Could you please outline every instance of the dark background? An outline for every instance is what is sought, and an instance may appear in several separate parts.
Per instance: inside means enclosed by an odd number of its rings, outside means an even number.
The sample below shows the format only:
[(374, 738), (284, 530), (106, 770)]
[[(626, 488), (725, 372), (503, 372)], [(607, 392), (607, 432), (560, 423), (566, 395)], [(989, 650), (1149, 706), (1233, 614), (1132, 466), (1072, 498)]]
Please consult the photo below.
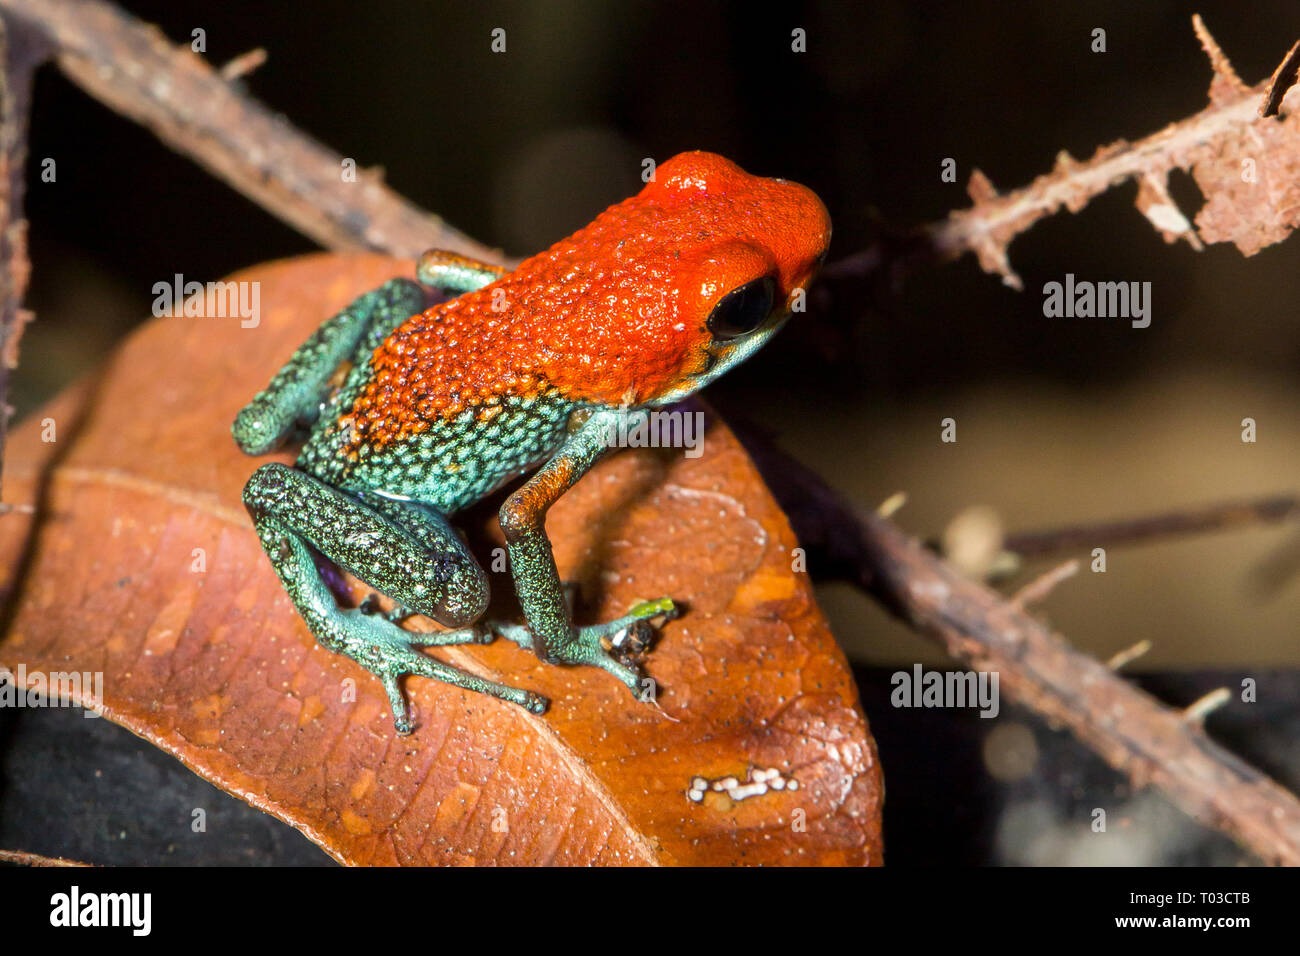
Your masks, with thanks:
[[(1243, 3), (643, 3), (245, 3), (122, 3), (180, 43), (201, 27), (214, 65), (261, 46), (270, 60), (244, 81), (252, 94), (362, 167), (382, 166), (393, 188), (478, 239), (523, 256), (564, 236), (639, 186), (640, 160), (697, 148), (722, 152), (753, 172), (795, 179), (818, 191), (835, 220), (832, 260), (860, 250), (879, 234), (937, 219), (968, 204), (964, 185), (975, 166), (1007, 190), (1050, 170), (1059, 149), (1082, 159), (1118, 137), (1137, 139), (1205, 107), (1210, 70), (1189, 23), (1198, 10), (1247, 84), (1267, 77), (1300, 32), (1300, 8), (1291, 0)], [(749, 420), (868, 507), (901, 488), (911, 495), (899, 521), (928, 536), (969, 504), (991, 505), (1013, 529), (1140, 514), (1200, 502), (1293, 490), (1300, 461), (1300, 325), (1296, 318), (1300, 247), (1294, 239), (1245, 260), (1231, 247), (1167, 246), (1135, 209), (1132, 183), (1033, 227), (1010, 251), (1027, 291), (1017, 294), (966, 260), (910, 276), (897, 292), (836, 301), (833, 313), (792, 322), (776, 344), (708, 390), (724, 417)], [(29, 167), (54, 157), (57, 183), (29, 182), (35, 322), (26, 333), (12, 397), (22, 415), (98, 362), (149, 312), (153, 284), (178, 272), (202, 282), (262, 260), (312, 251), (314, 245), (45, 68), (36, 86)], [(986, 721), (890, 710), (888, 676), (895, 668), (944, 659), (853, 591), (832, 584), (818, 591), (835, 631), (855, 662), (890, 781), (887, 838), (893, 863), (1080, 861), (1068, 838), (1033, 850), (1016, 826), (1073, 819), (1060, 805), (1118, 785), (1101, 767), (1070, 783), (1060, 773), (1089, 759), (1043, 728), (1036, 771), (1010, 785), (986, 777)], [(1295, 716), (1297, 643), (1300, 591), (1292, 578), (1266, 591), (1250, 584), (1261, 563), (1295, 548), (1294, 531), (1259, 530), (1113, 554), (1107, 575), (1083, 574), (1050, 598), (1050, 619), (1079, 646), (1104, 657), (1147, 637), (1157, 645), (1145, 665), (1163, 671), (1215, 668), (1213, 675), (1167, 676), (1181, 690), (1272, 674), (1271, 723)], [(1124, 321), (1044, 319), (1041, 287), (1070, 271), (1082, 278), (1153, 282), (1153, 325), (1136, 331)], [(1235, 703), (1211, 720), (1283, 777), (1300, 765), (1294, 744), (1261, 744), (1264, 708)], [(1146, 849), (1093, 862), (1188, 862), (1202, 851), (1180, 823)], [(0, 846), (21, 834), (13, 789), (0, 802)], [(1172, 189), (1190, 218), (1201, 202), (1191, 177), (1176, 173)], [(959, 444), (939, 443), (939, 419), (959, 419)], [(1257, 446), (1239, 441), (1244, 416), (1260, 422)], [(490, 30), (507, 29), (507, 54), (490, 53)], [(790, 52), (792, 28), (807, 29), (808, 53)], [(940, 182), (940, 162), (957, 160), (958, 184)], [(1107, 30), (1107, 53), (1091, 53), (1091, 31)], [(988, 794), (956, 815), (951, 801)]]

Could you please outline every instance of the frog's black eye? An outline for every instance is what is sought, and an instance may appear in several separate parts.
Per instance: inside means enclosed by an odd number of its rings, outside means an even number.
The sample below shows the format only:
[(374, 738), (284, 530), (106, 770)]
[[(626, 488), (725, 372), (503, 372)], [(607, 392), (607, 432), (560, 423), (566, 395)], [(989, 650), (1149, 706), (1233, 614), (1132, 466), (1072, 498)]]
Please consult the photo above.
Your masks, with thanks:
[(755, 330), (767, 317), (772, 310), (776, 289), (775, 279), (770, 276), (764, 276), (738, 287), (723, 297), (713, 309), (707, 321), (707, 327), (715, 338), (725, 340), (745, 335)]

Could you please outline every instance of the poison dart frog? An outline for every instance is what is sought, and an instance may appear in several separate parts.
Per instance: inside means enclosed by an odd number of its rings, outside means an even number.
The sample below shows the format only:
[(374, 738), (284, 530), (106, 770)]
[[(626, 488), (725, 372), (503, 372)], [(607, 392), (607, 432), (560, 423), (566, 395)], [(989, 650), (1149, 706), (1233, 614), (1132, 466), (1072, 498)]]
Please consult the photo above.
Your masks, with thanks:
[[(411, 733), (412, 723), (399, 683), (405, 674), (426, 677), (509, 701), (540, 715), (549, 702), (535, 693), (466, 673), (420, 651), (424, 647), (512, 640), (549, 663), (601, 667), (636, 692), (641, 678), (633, 655), (678, 608), (669, 597), (639, 604), (614, 621), (576, 628), (544, 526), (547, 509), (610, 449), (611, 424), (631, 428), (652, 410), (684, 399), (751, 355), (774, 335), (825, 257), (832, 229), (827, 211), (813, 191), (787, 180), (754, 177), (719, 155), (689, 151), (662, 164), (640, 193), (605, 210), (591, 224), (510, 270), (438, 250), (420, 257), (415, 280), (397, 278), (355, 300), (316, 331), (233, 421), (232, 435), (244, 453), (264, 455), (292, 436), (306, 436), (294, 467), (266, 463), (250, 477), (242, 496), (264, 550), (301, 616), (320, 644), (355, 661), (383, 682), (398, 734)], [(530, 470), (533, 476), (506, 499), (498, 514), (525, 623), (480, 623), (488, 603), (489, 579), (447, 519)], [(372, 595), (355, 608), (340, 608), (314, 562), (315, 551), (393, 600), (393, 610), (381, 614)], [(409, 632), (398, 623), (412, 613), (424, 614), (448, 629), (433, 633)]]

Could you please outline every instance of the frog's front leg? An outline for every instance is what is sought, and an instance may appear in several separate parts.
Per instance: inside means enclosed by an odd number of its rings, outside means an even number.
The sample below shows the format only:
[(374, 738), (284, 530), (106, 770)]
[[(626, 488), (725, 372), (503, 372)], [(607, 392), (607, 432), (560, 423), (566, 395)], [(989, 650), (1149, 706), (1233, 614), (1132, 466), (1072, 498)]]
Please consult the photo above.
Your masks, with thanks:
[(458, 294), (474, 291), (502, 277), (506, 272), (504, 267), (487, 263), (445, 250), (432, 249), (424, 253), (417, 262), (417, 278), (422, 284), (448, 292)]
[[(487, 578), (454, 531), (434, 512), (368, 495), (368, 503), (331, 487), (302, 471), (272, 463), (256, 470), (242, 495), (263, 546), (294, 605), (318, 641), (327, 648), (352, 658), (381, 680), (389, 698), (398, 733), (410, 733), (411, 724), (398, 682), (403, 675), (416, 674), (516, 703), (534, 713), (544, 712), (547, 701), (538, 695), (468, 674), (414, 649), (418, 647), (489, 642), (493, 636), (484, 628), (472, 626), (488, 604)], [(424, 634), (407, 632), (382, 616), (338, 606), (315, 565), (311, 548), (407, 607), (456, 630)]]
[[(612, 654), (629, 635), (658, 618), (669, 620), (678, 612), (669, 598), (638, 604), (621, 619), (575, 629), (544, 526), (545, 515), (550, 506), (582, 477), (611, 447), (609, 438), (620, 414), (639, 416), (647, 413), (599, 409), (566, 439), (558, 451), (525, 485), (507, 499), (498, 516), (507, 541), (517, 593), (527, 621), (527, 628), (497, 626), (502, 635), (534, 650), (540, 658), (551, 663), (595, 665), (611, 673), (634, 691), (639, 690), (640, 675)], [(636, 421), (627, 424), (629, 431)]]
[(335, 372), (347, 360), (359, 365), (396, 326), (427, 306), (428, 294), (421, 285), (408, 279), (394, 279), (379, 288), (359, 297), (323, 324), (299, 347), (266, 387), (241, 410), (232, 425), (232, 435), (239, 446), (246, 454), (257, 455), (275, 450), (296, 430), (312, 424), (317, 418)]
[(268, 385), (241, 410), (231, 428), (239, 448), (253, 456), (274, 450), (295, 432), (315, 422), (336, 370), (346, 361), (361, 365), (398, 325), (430, 305), (430, 289), (456, 294), (472, 291), (503, 276), (504, 268), (448, 252), (430, 249), (417, 262), (417, 281), (396, 278), (361, 296), (321, 325), (294, 353)]

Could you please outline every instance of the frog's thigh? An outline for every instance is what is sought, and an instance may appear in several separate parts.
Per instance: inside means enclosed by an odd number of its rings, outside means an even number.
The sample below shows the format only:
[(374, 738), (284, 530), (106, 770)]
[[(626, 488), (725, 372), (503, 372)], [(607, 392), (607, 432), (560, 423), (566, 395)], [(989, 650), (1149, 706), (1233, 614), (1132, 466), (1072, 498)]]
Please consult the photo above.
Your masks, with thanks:
[(487, 607), (489, 589), (486, 576), (455, 531), (436, 513), (414, 509), (399, 510), (396, 501), (382, 512), (296, 469), (273, 463), (257, 469), (244, 490), (244, 501), (255, 520), (266, 519), (302, 538), (330, 560), (396, 601), (449, 627), (463, 627), (476, 621)]

